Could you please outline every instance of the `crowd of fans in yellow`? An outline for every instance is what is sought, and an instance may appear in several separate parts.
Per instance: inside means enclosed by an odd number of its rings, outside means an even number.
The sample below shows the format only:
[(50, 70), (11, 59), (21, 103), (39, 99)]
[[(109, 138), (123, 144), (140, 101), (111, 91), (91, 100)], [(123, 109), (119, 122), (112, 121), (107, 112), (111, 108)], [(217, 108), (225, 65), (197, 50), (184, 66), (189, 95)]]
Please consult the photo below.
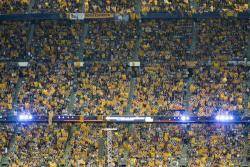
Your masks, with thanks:
[(0, 113), (5, 113), (3, 112), (9, 111), (13, 109), (13, 93), (19, 77), (17, 69), (13, 66), (9, 66), (3, 63), (0, 63), (0, 71), (1, 69), (0, 78), (1, 81), (0, 86)]
[[(245, 148), (250, 138), (245, 125), (204, 125), (200, 124), (186, 125), (164, 125), (148, 124), (146, 125), (115, 125), (118, 131), (113, 131), (112, 144), (112, 162), (114, 166), (124, 165), (129, 166), (150, 166), (148, 167), (179, 165), (185, 157), (185, 164), (191, 167), (216, 166), (222, 167), (227, 166), (231, 167), (236, 166), (240, 166), (244, 160)], [(24, 166), (48, 166), (50, 167), (63, 166), (67, 163), (71, 166), (104, 166), (107, 162), (107, 133), (105, 130), (106, 125), (102, 124), (77, 124), (70, 140), (68, 141), (70, 124), (52, 126), (43, 124), (37, 125), (34, 124), (30, 125), (23, 125), (19, 126), (14, 147), (14, 151), (10, 153), (11, 167)], [(9, 128), (4, 127), (6, 131), (0, 133), (1, 137), (1, 149), (3, 149), (8, 145), (8, 141), (13, 133), (10, 126)], [(67, 141), (72, 149), (66, 160), (65, 158), (65, 149)], [(3, 155), (6, 151), (2, 150)]]
[[(191, 20), (166, 21), (146, 21), (141, 23), (141, 39), (138, 53), (135, 57), (136, 43), (138, 39), (135, 22), (89, 22), (87, 28), (79, 23), (44, 21), (35, 24), (34, 33), (28, 46), (29, 34), (29, 23), (23, 22), (1, 22), (0, 29), (0, 59), (17, 60), (24, 57), (28, 58), (29, 66), (22, 68), (13, 66), (8, 63), (0, 63), (0, 115), (9, 114), (14, 108), (14, 96), (17, 95), (17, 110), (45, 116), (49, 112), (56, 114), (68, 114), (67, 109), (69, 102), (70, 94), (75, 91), (76, 97), (73, 114), (92, 115), (125, 115), (128, 104), (131, 75), (131, 69), (127, 66), (126, 62), (136, 57), (141, 61), (141, 67), (137, 69), (135, 83), (130, 112), (134, 115), (160, 115), (179, 116), (182, 109), (199, 116), (210, 116), (220, 112), (235, 113), (242, 114), (245, 108), (250, 109), (250, 100), (245, 104), (246, 92), (249, 96), (249, 89), (245, 83), (248, 70), (245, 66), (227, 65), (228, 60), (244, 60), (246, 52), (248, 25), (249, 21), (233, 19), (229, 20), (217, 19), (195, 21), (195, 25)], [(193, 125), (189, 127), (176, 125), (134, 125), (130, 127), (125, 125), (117, 125), (118, 131), (114, 132), (113, 140), (114, 164), (118, 165), (121, 159), (125, 159), (125, 164), (129, 166), (163, 166), (170, 165), (180, 160), (186, 146), (189, 157), (188, 166), (192, 167), (215, 166), (238, 166), (242, 160), (243, 151), (250, 137), (243, 133), (244, 125), (227, 126), (213, 125)], [(69, 141), (70, 124), (62, 125), (19, 125), (17, 132), (14, 151), (10, 153), (11, 167), (18, 167), (47, 166), (54, 167), (65, 164), (64, 152), (67, 142), (72, 148), (68, 162), (73, 166), (105, 166), (107, 160), (106, 155), (101, 153), (102, 144), (106, 144), (106, 132), (102, 130), (105, 125), (93, 125), (85, 124), (77, 125)], [(239, 13), (248, 10), (247, 1), (243, 0), (216, 1), (186, 0), (181, 1), (155, 0), (141, 0), (141, 13), (152, 12), (174, 12), (201, 13), (213, 11)], [(32, 8), (32, 12), (41, 12), (45, 11), (67, 13), (74, 12), (101, 13), (133, 13), (137, 2), (124, 0), (112, 0), (100, 1), (96, 0), (54, 1), (36, 0)], [(26, 13), (32, 0), (0, 0), (0, 14)], [(0, 158), (6, 153), (14, 130), (12, 126), (3, 125), (0, 134)], [(92, 60), (100, 62), (86, 64), (82, 67), (75, 67), (73, 62), (83, 60)], [(16, 85), (21, 79), (21, 85), (19, 92), (15, 92)], [(195, 64), (187, 65), (191, 56)], [(88, 32), (84, 39), (82, 37), (85, 27)], [(190, 94), (186, 105), (185, 99), (188, 91)], [(194, 36), (197, 36), (197, 42), (194, 42)], [(209, 65), (204, 65), (205, 60)]]
[(63, 160), (65, 145), (68, 138), (69, 125), (53, 125), (49, 126), (46, 124), (34, 124), (30, 125), (19, 125), (14, 146), (14, 151), (10, 153), (11, 165), (12, 167), (25, 166), (23, 167), (33, 166), (31, 167), (40, 166), (49, 166), (49, 163), (54, 164), (52, 163), (60, 164)]
[[(71, 0), (67, 1), (63, 0), (54, 0), (56, 1), (48, 0), (36, 0), (33, 6), (33, 11), (36, 12), (43, 12), (43, 11), (68, 13), (84, 11), (88, 13), (123, 13), (121, 14), (131, 13), (135, 11), (135, 6), (139, 4), (141, 5), (141, 10), (143, 13), (152, 12), (186, 12), (190, 14), (197, 13), (214, 12), (216, 11), (221, 12), (238, 13), (242, 12), (247, 11), (248, 7), (248, 0), (229, 0), (225, 1), (219, 0), (212, 0), (208, 1), (200, 0), (177, 0), (173, 1), (169, 0), (140, 0), (136, 1), (122, 0), (107, 0), (103, 1), (93, 0)], [(2, 0), (0, 3), (0, 9), (1, 13), (25, 13), (28, 9), (33, 0)]]
[(31, 65), (31, 68), (25, 69), (27, 70), (22, 71), (23, 76), (25, 76), (23, 83), (18, 95), (18, 108), (35, 114), (42, 115), (46, 114), (51, 111), (57, 114), (65, 114), (68, 100), (72, 86), (72, 66), (65, 64), (62, 63), (58, 64), (51, 65), (47, 64), (39, 64)]
[[(70, 94), (74, 86), (76, 87), (76, 95), (75, 114), (98, 115), (123, 114), (127, 105), (131, 77), (128, 65), (124, 63), (134, 58), (137, 37), (135, 23), (115, 23), (116, 27), (107, 22), (89, 22), (89, 30), (85, 39), (81, 40), (82, 27), (79, 23), (71, 24), (63, 21), (58, 23), (49, 21), (39, 23), (35, 27), (34, 34), (29, 46), (26, 46), (27, 40), (27, 31), (13, 28), (19, 26), (25, 29), (24, 24), (17, 22), (13, 24), (5, 23), (1, 25), (6, 31), (1, 34), (3, 43), (1, 58), (13, 59), (17, 60), (24, 55), (30, 60), (30, 67), (9, 69), (8, 63), (1, 63), (1, 71), (7, 71), (2, 73), (0, 86), (2, 102), (0, 104), (1, 111), (11, 110), (13, 106), (13, 99), (15, 87), (18, 80), (23, 80), (18, 95), (18, 107), (39, 114), (43, 114), (52, 111), (57, 114), (67, 113), (67, 108)], [(194, 47), (194, 51), (191, 51), (194, 39), (191, 21), (150, 21), (142, 23), (141, 41), (138, 53), (138, 59), (143, 63), (138, 70), (132, 102), (131, 113), (138, 115), (148, 115), (173, 114), (169, 110), (187, 110), (201, 116), (210, 116), (218, 109), (229, 111), (242, 111), (250, 105), (245, 103), (245, 95), (249, 90), (245, 84), (246, 80), (247, 68), (242, 66), (229, 65), (225, 62), (237, 60), (244, 61), (246, 56), (247, 35), (247, 21), (241, 20), (218, 20), (200, 21), (196, 23), (197, 42)], [(87, 64), (80, 68), (75, 67), (73, 62), (82, 60), (93, 61), (104, 61), (104, 63), (93, 63)], [(189, 106), (185, 105), (186, 90), (192, 94), (188, 102)], [(73, 82), (75, 73), (78, 81)], [(193, 74), (188, 73), (191, 67)], [(202, 63), (210, 61), (210, 65)], [(191, 78), (190, 85), (186, 82)], [(193, 60), (194, 64), (189, 65)]]
[(113, 63), (114, 64), (100, 64), (96, 63), (88, 67), (83, 71), (81, 71), (78, 78), (77, 101), (75, 104), (76, 112), (85, 115), (104, 115), (117, 114), (121, 115), (124, 114), (127, 105), (129, 90), (129, 82), (130, 78), (126, 71), (126, 66)]

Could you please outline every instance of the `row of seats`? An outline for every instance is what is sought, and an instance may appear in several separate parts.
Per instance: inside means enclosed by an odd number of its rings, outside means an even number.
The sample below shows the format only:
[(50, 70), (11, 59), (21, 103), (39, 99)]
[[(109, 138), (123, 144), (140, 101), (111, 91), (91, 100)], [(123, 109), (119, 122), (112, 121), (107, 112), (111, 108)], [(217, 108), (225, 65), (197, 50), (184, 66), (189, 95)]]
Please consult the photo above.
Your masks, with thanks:
[[(125, 125), (112, 125), (118, 129), (112, 132), (112, 151), (111, 149), (113, 166), (119, 166), (123, 165), (130, 166), (150, 166), (148, 167), (160, 166), (187, 165), (192, 167), (199, 166), (242, 166), (246, 149), (245, 148), (250, 139), (245, 125), (166, 125), (147, 124), (149, 125), (131, 125), (132, 127)], [(59, 166), (64, 166), (67, 162), (72, 166), (103, 166), (107, 165), (107, 131), (104, 130), (105, 125), (89, 124), (83, 124), (75, 125), (76, 130), (72, 134), (68, 143), (71, 148), (67, 160), (64, 153), (66, 142), (68, 138), (70, 125), (56, 125), (50, 126), (43, 124), (19, 125), (14, 147), (14, 151), (10, 153), (10, 162), (12, 167), (23, 166), (48, 166), (52, 167)], [(3, 134), (3, 140), (7, 140), (10, 134)], [(2, 150), (5, 145), (1, 145)]]
[(215, 12), (213, 11), (219, 12), (240, 13), (248, 10), (248, 0), (233, 0), (223, 1), (213, 0), (209, 1), (199, 0), (177, 0), (173, 1), (167, 0), (140, 0), (136, 1), (122, 0), (107, 0), (103, 1), (93, 0), (68, 0), (70, 1), (58, 0), (54, 1), (48, 0), (2, 0), (0, 3), (0, 9), (1, 13), (13, 14), (14, 13), (25, 13), (30, 10), (33, 12), (51, 12), (70, 13), (77, 12), (98, 13), (128, 13), (135, 12), (136, 6), (140, 5), (142, 13), (151, 12), (186, 12), (191, 14), (196, 13)]

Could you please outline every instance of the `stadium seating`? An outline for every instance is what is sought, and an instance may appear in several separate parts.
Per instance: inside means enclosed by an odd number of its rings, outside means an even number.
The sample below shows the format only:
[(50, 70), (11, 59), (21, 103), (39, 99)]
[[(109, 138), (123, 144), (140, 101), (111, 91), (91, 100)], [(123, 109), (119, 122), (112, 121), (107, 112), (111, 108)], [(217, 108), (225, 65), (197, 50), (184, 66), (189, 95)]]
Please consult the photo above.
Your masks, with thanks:
[(72, 86), (72, 82), (73, 78), (72, 70), (73, 70), (71, 65), (66, 63), (58, 63), (53, 65), (45, 64), (35, 64), (25, 70), (22, 71), (24, 78), (23, 83), (18, 95), (18, 99), (19, 109), (23, 109), (30, 112), (34, 114), (43, 115), (51, 111), (57, 114), (65, 114), (68, 101), (68, 97), (69, 97)]
[(90, 22), (89, 25), (89, 31), (87, 36), (84, 40), (84, 46), (83, 55), (85, 60), (93, 60), (97, 61), (104, 60), (111, 60), (116, 61), (121, 59), (125, 60), (132, 57), (132, 53), (135, 46), (136, 34), (136, 29), (135, 22), (124, 23), (102, 22), (103, 23), (97, 22)]
[(20, 13), (24, 13), (28, 11), (28, 7), (30, 2), (30, 0), (4, 0), (0, 2), (0, 13), (3, 14), (7, 14)]
[(120, 13), (125, 14), (135, 12), (136, 7), (135, 6), (139, 4), (141, 5), (141, 13), (154, 12), (178, 12), (183, 13), (185, 12), (191, 14), (195, 13), (218, 12), (222, 12), (232, 14), (247, 11), (248, 7), (248, 1), (246, 0), (234, 1), (236, 0), (220, 1), (214, 0), (208, 1), (196, 0), (192, 1), (186, 0), (181, 1), (177, 0), (176, 1), (164, 0), (144, 0), (138, 1), (120, 0), (108, 0), (104, 1), (92, 0), (85, 0), (84, 3), (80, 0), (71, 0), (67, 1), (59, 0), (54, 1), (48, 0), (2, 0), (0, 3), (0, 9), (1, 13), (7, 14), (20, 13), (26, 13), (32, 7), (32, 12), (57, 12), (64, 13), (81, 12), (83, 11), (89, 13)]
[[(133, 129), (126, 125), (115, 125), (118, 130), (113, 132), (112, 142), (113, 158), (114, 165), (117, 166), (122, 163), (128, 166), (151, 166), (172, 165), (177, 163), (180, 164), (185, 156), (185, 165), (192, 166), (240, 166), (243, 159), (244, 151), (248, 140), (246, 130), (246, 126), (242, 125), (202, 125), (196, 124), (187, 126), (185, 125), (158, 125), (154, 124), (150, 125), (144, 125), (133, 125)], [(43, 124), (38, 125), (21, 125), (18, 129), (18, 133), (16, 137), (16, 142), (14, 146), (14, 151), (10, 157), (12, 166), (54, 166), (65, 165), (66, 161), (73, 166), (79, 165), (88, 166), (86, 165), (104, 166), (107, 162), (105, 141), (107, 137), (107, 133), (104, 129), (105, 125), (97, 124), (82, 124), (76, 125), (76, 130), (72, 133), (72, 137), (69, 142), (72, 149), (67, 160), (64, 157), (64, 148), (67, 142), (69, 125), (56, 125), (50, 126)], [(7, 139), (12, 135), (8, 133), (4, 133), (5, 139)], [(6, 143), (2, 137), (2, 143)], [(5, 148), (2, 144), (1, 148)]]
[(174, 115), (178, 116), (178, 113), (174, 113), (174, 111), (183, 110), (185, 109), (183, 104), (184, 96), (184, 81), (185, 71), (181, 72), (182, 71), (178, 72), (178, 66), (158, 64), (158, 65), (142, 67), (140, 77), (137, 78), (136, 87), (134, 96), (132, 104), (132, 113), (136, 115)]
[(0, 137), (0, 158), (2, 159), (3, 156), (8, 152), (9, 144), (14, 132), (14, 129), (12, 125), (1, 125), (0, 128), (1, 128)]
[(63, 22), (56, 23), (52, 21), (43, 21), (45, 22), (41, 22), (35, 26), (34, 35), (32, 39), (31, 40), (30, 48), (29, 52), (32, 57), (32, 59), (38, 59), (39, 61), (43, 60), (44, 61), (50, 61), (54, 63), (59, 60), (64, 61), (74, 60), (78, 60), (78, 59), (75, 55), (78, 50), (79, 44), (80, 32), (81, 34), (80, 24), (71, 24), (70, 22), (66, 22), (62, 21)]
[(0, 112), (2, 115), (6, 114), (13, 109), (13, 100), (15, 89), (19, 76), (18, 69), (13, 66), (2, 63), (1, 62), (0, 69), (1, 70), (0, 77), (1, 82), (0, 85)]
[(221, 63), (214, 62), (211, 67), (202, 67), (194, 71), (193, 82), (189, 89), (192, 95), (190, 98), (190, 109), (195, 113), (200, 116), (207, 116), (214, 115), (218, 113), (224, 113), (222, 114), (229, 113), (238, 114), (242, 113), (245, 107), (243, 101), (244, 97), (244, 92), (246, 92), (246, 88), (244, 84), (244, 80), (246, 79), (246, 67), (228, 66), (224, 65)]
[[(248, 35), (249, 19), (226, 18), (239, 15), (248, 10), (248, 0), (229, 0), (225, 1), (211, 0), (207, 1), (197, 0), (172, 1), (168, 0), (104, 0), (0, 0), (0, 14), (41, 13), (60, 13), (60, 16), (65, 16), (69, 13), (80, 13), (97, 14), (108, 13), (129, 15), (131, 20), (122, 21), (94, 20), (85, 22), (64, 20), (30, 21), (0, 21), (0, 117), (24, 112), (46, 117), (49, 113), (60, 115), (107, 116), (114, 115), (153, 116), (180, 116), (184, 113), (201, 117), (225, 113), (242, 116), (247, 113), (250, 108), (250, 91), (247, 77), (250, 71), (249, 67), (245, 66), (248, 52)], [(104, 128), (111, 127), (117, 128), (112, 134), (113, 166), (142, 166), (153, 167), (157, 166), (224, 167), (242, 166), (250, 138), (248, 125), (240, 124), (235, 125), (223, 124), (185, 124), (181, 125), (167, 124), (92, 124), (88, 123), (72, 124), (22, 123), (14, 124), (1, 124), (0, 139), (0, 167), (5, 157), (11, 162), (6, 166), (16, 167), (59, 166), (107, 166), (107, 142), (108, 135)], [(183, 15), (204, 14), (211, 12), (216, 12), (226, 17), (213, 19), (139, 20), (134, 14), (139, 12), (143, 15), (149, 12), (153, 15), (157, 12)], [(140, 61), (140, 67), (131, 67), (127, 64), (131, 61)], [(17, 62), (28, 62), (28, 66), (20, 67)]]
[(101, 157), (101, 147), (105, 147), (100, 145), (101, 144), (100, 140), (101, 140), (105, 141), (104, 136), (105, 138), (105, 132), (101, 128), (106, 126), (104, 125), (98, 125), (90, 124), (86, 125), (82, 124), (76, 126), (77, 130), (73, 133), (73, 137), (70, 143), (71, 147), (72, 147), (71, 154), (70, 159), (69, 157), (69, 162), (72, 166), (81, 165), (85, 166), (88, 164), (90, 164), (94, 166), (105, 166), (105, 157)]
[(23, 58), (26, 54), (26, 48), (28, 33), (27, 27), (27, 23), (23, 22), (15, 22), (14, 24), (11, 22), (9, 22), (5, 21), (7, 22), (2, 22), (0, 28), (1, 26), (0, 37), (0, 47), (1, 45), (0, 51), (1, 55), (0, 60), (4, 58), (6, 60), (13, 60), (19, 58)]
[(85, 12), (88, 13), (118, 13), (125, 14), (129, 13), (134, 12), (135, 8), (135, 1), (123, 0), (109, 0), (105, 1), (91, 0), (86, 0), (84, 6)]
[(63, 160), (64, 150), (65, 144), (68, 138), (68, 131), (69, 125), (57, 125), (49, 126), (46, 124), (42, 124), (38, 125), (34, 124), (32, 125), (22, 125), (18, 127), (18, 133), (16, 136), (16, 141), (14, 147), (15, 151), (11, 153), (10, 157), (12, 166), (49, 166), (49, 164), (64, 164)]
[(207, 20), (196, 22), (198, 23), (197, 28), (197, 45), (196, 56), (202, 58), (209, 58), (223, 61), (228, 60), (239, 60), (243, 61), (246, 56), (247, 36), (247, 32), (248, 32), (247, 28), (248, 22), (247, 20), (242, 20), (236, 19), (238, 20), (231, 19), (225, 20), (221, 19), (217, 20), (211, 19), (212, 20)]
[(125, 111), (127, 104), (129, 88), (129, 77), (126, 73), (126, 66), (121, 65), (113, 64), (97, 64), (89, 65), (85, 70), (81, 72), (78, 78), (77, 103), (75, 103), (76, 107), (76, 112), (85, 115), (106, 115), (117, 114), (122, 115)]
[(247, 10), (248, 6), (247, 1), (243, 0), (244, 1), (220, 1), (214, 0), (208, 1), (196, 0), (192, 1), (186, 0), (181, 1), (177, 0), (178, 1), (162, 0), (143, 0), (141, 1), (142, 7), (142, 12), (146, 13), (147, 12), (182, 12), (180, 13), (186, 12), (191, 14), (195, 13), (216, 12), (214, 11), (223, 12), (242, 12)]
[[(7, 63), (3, 69), (9, 72), (2, 76), (3, 80), (2, 85), (7, 88), (2, 90), (1, 98), (6, 102), (1, 105), (1, 112), (13, 109), (13, 92), (21, 72), (23, 81), (21, 88), (18, 94), (18, 106), (36, 113), (45, 114), (52, 110), (57, 114), (66, 113), (70, 95), (75, 86), (76, 92), (75, 114), (94, 115), (124, 114), (129, 97), (131, 74), (126, 64), (130, 60), (140, 59), (142, 65), (138, 71), (134, 95), (131, 102), (131, 113), (138, 115), (146, 115), (174, 114), (166, 111), (187, 109), (194, 114), (201, 116), (209, 116), (214, 114), (220, 109), (242, 113), (246, 105), (246, 76), (247, 68), (215, 62), (230, 61), (244, 61), (246, 57), (247, 33), (247, 20), (219, 20), (199, 21), (194, 25), (191, 21), (186, 20), (174, 21), (148, 21), (142, 22), (141, 37), (139, 39), (135, 22), (121, 23), (103, 22), (89, 22), (87, 28), (78, 23), (44, 21), (35, 25), (34, 34), (30, 40), (28, 37), (27, 24), (19, 22), (5, 23), (0, 26), (7, 32), (1, 34), (4, 47), (1, 48), (1, 59), (6, 60), (30, 60), (30, 66), (22, 69), (15, 68), (10, 71)], [(105, 61), (105, 63), (91, 63), (80, 68), (74, 67), (73, 61)], [(136, 51), (138, 39), (140, 42), (137, 55)], [(190, 68), (189, 61), (196, 61)], [(188, 93), (190, 93), (188, 103), (186, 99)], [(42, 64), (49, 61), (48, 67)], [(193, 75), (189, 74), (189, 70), (194, 71)], [(75, 83), (74, 76), (79, 77)], [(210, 62), (211, 66), (203, 63)], [(210, 96), (203, 97), (209, 92)], [(87, 31), (85, 37), (81, 36)]]
[(143, 22), (141, 26), (142, 28), (142, 40), (141, 45), (140, 43), (141, 48), (139, 52), (139, 59), (142, 61), (146, 61), (150, 62), (154, 61), (159, 62), (165, 62), (170, 60), (170, 58), (175, 58), (179, 60), (185, 60), (190, 55), (189, 52), (191, 46), (192, 30), (192, 22), (187, 20), (178, 20), (176, 21), (168, 21), (170, 22), (162, 21), (153, 21)]

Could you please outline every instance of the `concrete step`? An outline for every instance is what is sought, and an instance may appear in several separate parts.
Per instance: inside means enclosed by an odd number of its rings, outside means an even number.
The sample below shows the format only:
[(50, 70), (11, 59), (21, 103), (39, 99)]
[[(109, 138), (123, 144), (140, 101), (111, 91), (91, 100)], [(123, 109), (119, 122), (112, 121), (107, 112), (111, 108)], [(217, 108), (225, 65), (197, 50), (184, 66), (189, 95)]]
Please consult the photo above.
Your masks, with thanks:
[(132, 100), (134, 93), (135, 84), (136, 78), (131, 78), (130, 82), (130, 86), (129, 95), (128, 102), (126, 110), (126, 111), (127, 116), (130, 112)]
[(19, 78), (15, 88), (13, 96), (13, 100), (12, 105), (14, 110), (16, 110), (18, 106), (18, 95), (23, 84), (24, 80), (24, 78)]
[(31, 13), (33, 7), (36, 2), (36, 0), (31, 0), (28, 7), (28, 13)]

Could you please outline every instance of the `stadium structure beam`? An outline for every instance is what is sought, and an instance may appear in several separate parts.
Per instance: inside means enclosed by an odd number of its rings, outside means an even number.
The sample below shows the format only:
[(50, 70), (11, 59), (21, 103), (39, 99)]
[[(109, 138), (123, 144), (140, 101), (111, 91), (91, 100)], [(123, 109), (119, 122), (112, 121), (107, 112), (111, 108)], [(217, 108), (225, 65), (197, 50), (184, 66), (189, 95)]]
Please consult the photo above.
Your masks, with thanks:
[(114, 157), (113, 150), (113, 140), (112, 142), (113, 136), (113, 131), (114, 131), (118, 130), (115, 128), (104, 128), (106, 129), (102, 129), (107, 132), (107, 146), (106, 144), (107, 152), (107, 161), (108, 167), (113, 167), (115, 166), (113, 158)]
[[(166, 116), (131, 116), (83, 116), (77, 115), (73, 116), (59, 115), (55, 115), (52, 119), (52, 123), (122, 123), (126, 124), (128, 123), (132, 124), (141, 123), (157, 123), (161, 124), (162, 123), (179, 124), (202, 123), (204, 124), (209, 123), (224, 123), (229, 124), (240, 123), (244, 123), (249, 124), (250, 122), (250, 117), (248, 116), (243, 117), (234, 115), (218, 115), (218, 118), (213, 116), (207, 117), (205, 117), (189, 116), (188, 119), (184, 119), (183, 120), (184, 116), (174, 116), (170, 117)], [(1, 117), (0, 119), (0, 123), (12, 123), (16, 124), (23, 123), (29, 124), (30, 123), (48, 123), (50, 117), (46, 116), (42, 116), (28, 115), (21, 114), (18, 116), (13, 116)]]
[[(247, 42), (248, 40), (247, 45), (247, 61), (250, 61), (250, 33), (248, 31), (248, 33)], [(250, 1), (250, 0), (249, 0), (249, 1)]]
[[(142, 32), (141, 25), (141, 0), (136, 0), (135, 3), (135, 11), (138, 18), (136, 18), (136, 42), (134, 50), (132, 56), (131, 61), (139, 61), (138, 55), (140, 47), (141, 41), (141, 30)], [(128, 103), (126, 109), (126, 115), (130, 114), (132, 98), (134, 94), (134, 92), (135, 82), (136, 78), (132, 76), (130, 80), (130, 88), (129, 92)], [(133, 67), (131, 67), (131, 71), (133, 74)], [(133, 75), (132, 73), (131, 75)]]

